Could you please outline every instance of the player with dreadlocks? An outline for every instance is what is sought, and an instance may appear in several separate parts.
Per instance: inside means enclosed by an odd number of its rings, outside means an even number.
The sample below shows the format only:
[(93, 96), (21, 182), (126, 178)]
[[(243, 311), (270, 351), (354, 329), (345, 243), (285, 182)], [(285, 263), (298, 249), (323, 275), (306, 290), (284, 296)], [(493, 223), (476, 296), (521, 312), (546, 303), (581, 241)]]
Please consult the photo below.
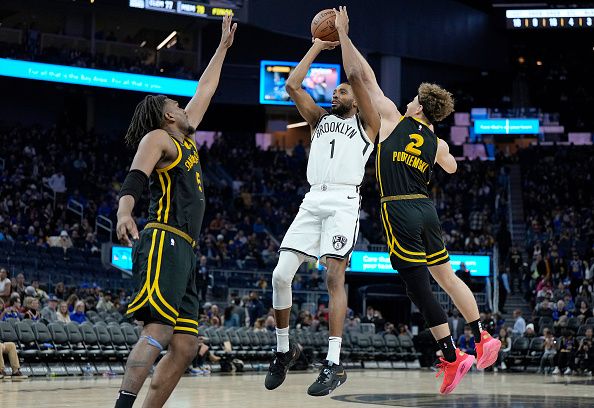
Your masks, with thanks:
[[(195, 256), (193, 252), (200, 230), (205, 207), (205, 201), (199, 155), (194, 138), (195, 129), (201, 121), (218, 85), (222, 66), (228, 48), (232, 45), (237, 25), (228, 14), (223, 18), (221, 41), (213, 57), (199, 81), (197, 91), (184, 110), (177, 102), (162, 95), (148, 95), (137, 106), (125, 139), (136, 151), (130, 170), (122, 186), (119, 200), (117, 234), (122, 243), (133, 246), (133, 274), (140, 282), (125, 314), (145, 323), (142, 334), (130, 354), (115, 408), (131, 408), (159, 353), (168, 348), (167, 353), (156, 366), (144, 407), (162, 407), (198, 350), (198, 298), (195, 285)], [(151, 196), (148, 221), (143, 231), (139, 234), (131, 212), (148, 182)]]

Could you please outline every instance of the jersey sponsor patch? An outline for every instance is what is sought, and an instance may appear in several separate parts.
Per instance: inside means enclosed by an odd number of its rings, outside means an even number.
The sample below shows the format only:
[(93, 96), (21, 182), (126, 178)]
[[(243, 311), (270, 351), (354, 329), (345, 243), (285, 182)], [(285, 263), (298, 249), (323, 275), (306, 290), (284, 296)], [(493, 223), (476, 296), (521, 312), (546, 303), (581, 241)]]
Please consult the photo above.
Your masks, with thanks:
[(343, 248), (345, 246), (348, 241), (349, 240), (345, 237), (341, 235), (335, 235), (333, 238), (333, 246), (335, 250), (339, 250)]

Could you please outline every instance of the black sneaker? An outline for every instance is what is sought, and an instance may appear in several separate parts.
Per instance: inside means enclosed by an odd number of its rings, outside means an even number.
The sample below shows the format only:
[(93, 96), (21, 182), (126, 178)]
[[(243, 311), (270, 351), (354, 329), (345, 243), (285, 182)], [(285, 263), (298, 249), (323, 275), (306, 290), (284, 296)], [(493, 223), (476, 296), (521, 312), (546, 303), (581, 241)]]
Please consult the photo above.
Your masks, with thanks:
[(312, 396), (324, 396), (330, 394), (335, 389), (346, 382), (347, 378), (346, 372), (341, 364), (335, 364), (329, 360), (324, 360), (318, 377), (314, 383), (308, 388), (308, 394)]
[(281, 385), (284, 381), (287, 373), (290, 367), (293, 366), (300, 356), (300, 349), (296, 344), (292, 344), (289, 351), (285, 353), (277, 352), (275, 358), (270, 364), (268, 372), (266, 376), (265, 383), (266, 389), (271, 390), (275, 389)]

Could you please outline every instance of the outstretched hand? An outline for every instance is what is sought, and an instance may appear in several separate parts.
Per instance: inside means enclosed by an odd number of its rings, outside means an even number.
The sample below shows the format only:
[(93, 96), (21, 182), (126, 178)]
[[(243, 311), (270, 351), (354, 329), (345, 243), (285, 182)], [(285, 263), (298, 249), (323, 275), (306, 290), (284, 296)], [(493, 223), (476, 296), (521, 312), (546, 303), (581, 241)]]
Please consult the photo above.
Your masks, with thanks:
[(320, 48), (322, 50), (331, 50), (340, 45), (340, 41), (324, 41), (318, 38), (312, 38), (312, 43), (316, 46)]
[(349, 28), (349, 19), (346, 6), (339, 6), (338, 10), (334, 9), (335, 15), (335, 26), (338, 32), (343, 32), (344, 34), (348, 34)]
[(220, 45), (226, 48), (230, 48), (232, 46), (234, 39), (234, 35), (237, 28), (237, 23), (232, 24), (232, 17), (229, 13), (223, 17), (222, 24), (222, 32), (221, 36)]

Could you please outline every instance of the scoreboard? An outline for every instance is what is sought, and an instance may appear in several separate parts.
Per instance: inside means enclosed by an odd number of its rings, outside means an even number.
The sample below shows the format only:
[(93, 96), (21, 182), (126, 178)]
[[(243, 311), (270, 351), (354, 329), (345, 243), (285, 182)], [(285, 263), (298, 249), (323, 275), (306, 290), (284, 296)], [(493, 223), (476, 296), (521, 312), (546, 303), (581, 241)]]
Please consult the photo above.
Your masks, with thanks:
[(225, 15), (230, 14), (235, 16), (237, 12), (241, 9), (242, 1), (209, 1), (208, 4), (200, 2), (183, 0), (129, 0), (129, 6), (133, 8), (143, 9), (197, 17), (208, 18), (219, 18)]
[(539, 9), (523, 10), (506, 10), (507, 29), (585, 29), (594, 27), (594, 9)]

